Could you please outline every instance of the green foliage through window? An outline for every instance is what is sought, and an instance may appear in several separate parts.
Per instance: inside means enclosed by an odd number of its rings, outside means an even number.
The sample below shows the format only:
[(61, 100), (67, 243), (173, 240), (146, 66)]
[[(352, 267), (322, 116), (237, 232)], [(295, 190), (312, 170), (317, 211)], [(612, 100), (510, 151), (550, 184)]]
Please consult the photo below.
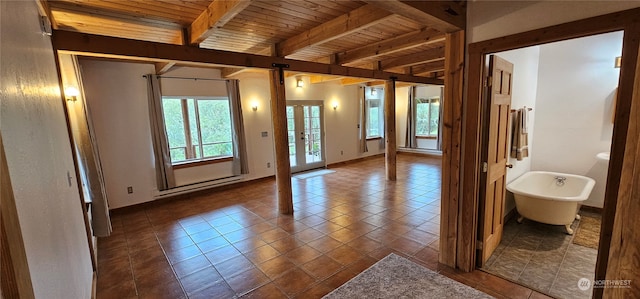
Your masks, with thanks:
[(366, 128), (367, 138), (373, 138), (382, 136), (381, 132), (383, 127), (381, 101), (378, 99), (366, 99), (367, 109), (367, 119)]
[(440, 108), (439, 103), (439, 98), (433, 98), (429, 99), (416, 99), (416, 135), (421, 136), (434, 137), (438, 135), (439, 127), (438, 128)]
[(231, 111), (228, 98), (187, 99), (163, 97), (163, 111), (171, 158), (172, 163), (221, 157), (233, 156)]

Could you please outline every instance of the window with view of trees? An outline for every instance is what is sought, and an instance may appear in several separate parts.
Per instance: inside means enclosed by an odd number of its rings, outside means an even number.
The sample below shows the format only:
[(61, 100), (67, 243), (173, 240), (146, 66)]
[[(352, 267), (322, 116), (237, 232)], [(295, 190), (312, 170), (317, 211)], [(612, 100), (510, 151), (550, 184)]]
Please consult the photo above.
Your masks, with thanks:
[(366, 99), (366, 105), (367, 121), (366, 126), (367, 138), (375, 138), (383, 136), (381, 133), (383, 129), (383, 111), (380, 99)]
[(416, 99), (416, 136), (429, 137), (437, 137), (439, 128), (438, 126), (439, 122), (439, 105), (440, 103), (439, 98), (432, 98), (430, 99)]
[(212, 159), (233, 156), (231, 111), (228, 98), (187, 98), (163, 97), (162, 101), (163, 107), (163, 113), (172, 164)]

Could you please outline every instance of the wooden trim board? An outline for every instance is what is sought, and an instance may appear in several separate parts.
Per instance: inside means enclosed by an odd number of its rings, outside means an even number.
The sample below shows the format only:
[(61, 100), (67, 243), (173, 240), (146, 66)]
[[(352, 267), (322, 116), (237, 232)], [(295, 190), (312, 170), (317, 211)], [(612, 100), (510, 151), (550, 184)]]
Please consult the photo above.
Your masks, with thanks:
[(283, 58), (235, 52), (200, 48), (189, 46), (168, 44), (88, 34), (66, 31), (54, 30), (52, 37), (52, 44), (56, 50), (65, 53), (84, 56), (129, 59), (153, 62), (175, 62), (181, 65), (191, 65), (204, 67), (219, 66), (245, 67), (249, 68), (274, 69), (273, 64), (289, 64), (287, 71), (314, 74), (321, 74), (370, 79), (387, 80), (396, 76), (398, 82), (404, 82), (442, 85), (443, 81), (439, 79), (373, 70), (297, 60)]

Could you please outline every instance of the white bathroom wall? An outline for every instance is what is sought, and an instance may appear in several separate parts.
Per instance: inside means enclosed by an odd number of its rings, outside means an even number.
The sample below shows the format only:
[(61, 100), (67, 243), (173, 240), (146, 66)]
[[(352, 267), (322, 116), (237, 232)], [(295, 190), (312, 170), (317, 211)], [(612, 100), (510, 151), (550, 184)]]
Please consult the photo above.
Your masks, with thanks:
[[(117, 208), (154, 200), (157, 196), (148, 111), (146, 81), (141, 75), (154, 72), (154, 65), (148, 64), (101, 61), (83, 59), (81, 61), (87, 98), (95, 126), (98, 146), (100, 150), (110, 208)], [(295, 87), (296, 76), (286, 77), (286, 95), (288, 100), (319, 100), (324, 102), (325, 128), (325, 145), (327, 164), (351, 160), (384, 152), (378, 140), (369, 141), (369, 153), (358, 153), (359, 98), (362, 91), (358, 85), (343, 86), (338, 82), (310, 84), (308, 76), (299, 77), (306, 82), (303, 88)], [(239, 80), (249, 161), (249, 174), (243, 176), (241, 180), (250, 180), (274, 175), (274, 153), (270, 104), (270, 90), (267, 72), (247, 72), (236, 76)], [(199, 167), (175, 170), (176, 182), (184, 184), (226, 177), (232, 172), (229, 163), (218, 163)], [(219, 70), (176, 67), (163, 76), (211, 78), (219, 78)], [(173, 80), (171, 90), (188, 89), (192, 91), (200, 87), (188, 86), (194, 82), (181, 85), (179, 80)], [(127, 194), (126, 190), (129, 185), (134, 189), (134, 194)], [(163, 82), (163, 89), (167, 89), (167, 83)], [(262, 132), (266, 132), (268, 137), (262, 137)], [(251, 109), (254, 105), (259, 108), (255, 111)], [(334, 102), (338, 107), (333, 110)]]
[[(514, 64), (511, 108), (516, 109), (521, 108), (525, 106), (535, 108), (529, 114), (529, 135), (529, 158), (524, 158), (521, 162), (514, 158), (509, 158), (509, 163), (513, 165), (513, 168), (507, 170), (507, 174), (506, 178), (507, 184), (526, 172), (530, 171), (531, 167), (532, 156), (535, 152), (533, 139), (534, 125), (537, 110), (535, 107), (538, 82), (539, 46), (535, 46), (516, 50), (497, 53), (496, 55)], [(513, 196), (510, 192), (507, 192), (504, 211), (505, 215), (515, 207)]]
[[(597, 152), (609, 152), (613, 128), (612, 121), (612, 108), (619, 77), (619, 69), (614, 68), (614, 58), (621, 55), (622, 43), (622, 31), (545, 45), (540, 46), (540, 54), (534, 135), (535, 153), (532, 157), (532, 169), (593, 176), (606, 170), (606, 163), (600, 163), (596, 158)], [(603, 195), (605, 181), (599, 179), (592, 195), (585, 205), (602, 207)]]

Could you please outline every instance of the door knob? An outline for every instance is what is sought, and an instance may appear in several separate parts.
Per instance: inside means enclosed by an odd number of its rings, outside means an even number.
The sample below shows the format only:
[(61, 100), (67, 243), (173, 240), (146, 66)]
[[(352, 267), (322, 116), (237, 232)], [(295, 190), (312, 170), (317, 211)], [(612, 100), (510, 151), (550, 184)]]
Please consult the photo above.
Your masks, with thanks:
[(506, 164), (506, 167), (509, 168), (513, 168), (513, 165), (511, 164)]

